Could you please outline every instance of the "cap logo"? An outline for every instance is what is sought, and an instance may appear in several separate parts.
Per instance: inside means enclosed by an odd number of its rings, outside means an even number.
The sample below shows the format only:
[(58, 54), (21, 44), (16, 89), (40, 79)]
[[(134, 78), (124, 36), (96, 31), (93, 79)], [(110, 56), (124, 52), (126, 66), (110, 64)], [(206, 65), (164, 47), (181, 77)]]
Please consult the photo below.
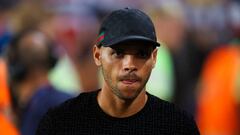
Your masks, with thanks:
[(97, 41), (97, 45), (101, 45), (99, 44), (104, 40), (105, 34), (105, 32), (101, 32), (98, 37), (96, 43)]

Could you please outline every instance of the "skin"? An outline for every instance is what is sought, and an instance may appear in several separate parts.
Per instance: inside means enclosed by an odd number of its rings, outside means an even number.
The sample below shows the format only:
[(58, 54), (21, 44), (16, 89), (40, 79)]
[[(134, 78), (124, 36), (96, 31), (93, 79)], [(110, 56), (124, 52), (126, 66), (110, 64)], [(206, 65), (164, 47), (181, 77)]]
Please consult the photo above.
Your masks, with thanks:
[(128, 117), (133, 115), (140, 111), (144, 106), (148, 98), (145, 90), (145, 86), (150, 76), (151, 72), (155, 65), (156, 61), (157, 52), (157, 48), (154, 48), (150, 45), (142, 44), (144, 43), (130, 42), (132, 43), (127, 43), (115, 45), (112, 48), (108, 47), (98, 47), (95, 45), (93, 49), (94, 59), (97, 66), (100, 67), (104, 78), (102, 90), (98, 94), (97, 100), (99, 105), (103, 111), (111, 116), (115, 117), (120, 118)]

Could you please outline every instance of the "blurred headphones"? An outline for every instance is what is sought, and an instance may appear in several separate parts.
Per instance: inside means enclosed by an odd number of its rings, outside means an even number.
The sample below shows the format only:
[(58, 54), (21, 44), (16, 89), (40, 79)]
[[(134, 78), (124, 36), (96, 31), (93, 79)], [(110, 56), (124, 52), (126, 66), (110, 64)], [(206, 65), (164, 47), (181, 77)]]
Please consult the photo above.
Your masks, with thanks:
[[(45, 68), (48, 70), (52, 69), (55, 65), (57, 63), (58, 57), (55, 47), (56, 47), (53, 41), (47, 37), (44, 33), (37, 29), (30, 29), (20, 32), (13, 37), (7, 49), (7, 55), (6, 53), (8, 67), (9, 77), (10, 80), (19, 81), (23, 80), (29, 72), (33, 66), (37, 66)], [(30, 57), (31, 61), (30, 63), (26, 63), (20, 54), (20, 52), (19, 48), (21, 40), (26, 36), (31, 34), (32, 33), (38, 33), (38, 32), (44, 36), (44, 43), (46, 43), (47, 51), (47, 56), (45, 60), (40, 62), (40, 61), (35, 58), (37, 57)], [(28, 53), (29, 53), (27, 49), (26, 51), (25, 49), (24, 54), (29, 55)]]

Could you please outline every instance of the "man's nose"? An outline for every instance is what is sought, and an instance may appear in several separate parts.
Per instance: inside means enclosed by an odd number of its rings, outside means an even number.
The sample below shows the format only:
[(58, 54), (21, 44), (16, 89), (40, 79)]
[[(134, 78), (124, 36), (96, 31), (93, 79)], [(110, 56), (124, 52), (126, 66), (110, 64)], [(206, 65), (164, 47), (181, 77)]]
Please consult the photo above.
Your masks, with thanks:
[(133, 55), (125, 55), (123, 61), (123, 67), (124, 71), (136, 71), (137, 70), (136, 61)]

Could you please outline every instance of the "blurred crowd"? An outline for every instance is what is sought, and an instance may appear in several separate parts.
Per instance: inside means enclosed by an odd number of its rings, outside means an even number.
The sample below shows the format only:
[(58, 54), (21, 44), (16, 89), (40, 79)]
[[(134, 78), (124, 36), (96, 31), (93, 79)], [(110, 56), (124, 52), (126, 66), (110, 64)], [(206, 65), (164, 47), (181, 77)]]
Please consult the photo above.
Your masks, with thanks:
[(92, 48), (95, 43), (100, 23), (109, 12), (115, 9), (126, 7), (138, 8), (146, 12), (152, 19), (156, 29), (157, 36), (161, 46), (158, 50), (157, 63), (147, 85), (147, 91), (155, 96), (174, 103), (194, 116), (203, 135), (233, 135), (240, 134), (240, 0), (234, 0), (117, 0), (0, 0), (0, 135), (34, 135), (39, 121), (47, 110), (80, 93), (99, 89), (102, 79), (92, 57)]

